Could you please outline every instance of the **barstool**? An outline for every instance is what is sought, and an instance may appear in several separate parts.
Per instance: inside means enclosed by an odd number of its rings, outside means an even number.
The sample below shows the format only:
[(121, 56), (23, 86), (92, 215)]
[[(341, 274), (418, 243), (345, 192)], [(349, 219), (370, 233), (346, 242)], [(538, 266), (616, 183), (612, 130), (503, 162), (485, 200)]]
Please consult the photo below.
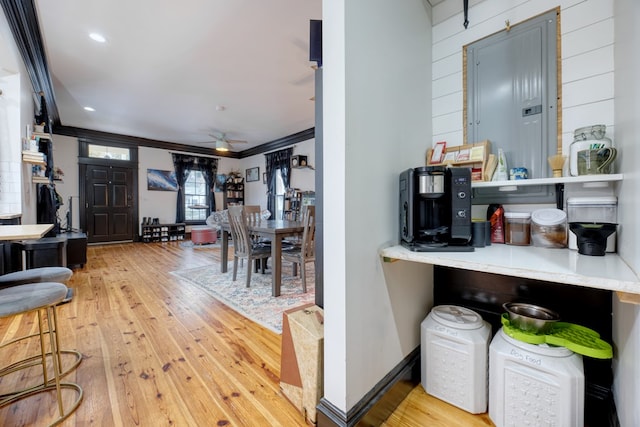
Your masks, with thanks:
[[(66, 267), (52, 266), (54, 267), (40, 267), (8, 273), (6, 274), (0, 275), (0, 289), (18, 285), (31, 283), (50, 282), (65, 283), (70, 279), (73, 274), (72, 270)], [(68, 288), (67, 294), (61, 303), (69, 302), (73, 297), (73, 288)]]
[[(61, 422), (77, 409), (83, 398), (83, 390), (78, 384), (67, 382), (61, 382), (62, 373), (61, 358), (59, 343), (59, 330), (57, 326), (57, 314), (56, 307), (65, 297), (68, 289), (64, 284), (51, 282), (24, 284), (0, 289), (0, 318), (15, 316), (29, 313), (36, 312), (38, 321), (38, 334), (20, 337), (0, 344), (1, 349), (31, 337), (39, 337), (40, 343), (40, 354), (17, 362), (0, 369), (0, 377), (4, 376), (17, 371), (38, 365), (42, 366), (43, 380), (41, 384), (12, 392), (0, 396), (0, 407), (6, 406), (22, 399), (36, 394), (55, 390), (59, 415), (51, 425), (56, 425)], [(65, 411), (62, 398), (62, 389), (70, 389), (77, 392), (77, 397), (71, 406)], [(49, 378), (47, 370), (47, 356), (51, 356), (51, 364), (53, 368), (53, 378)], [(45, 335), (49, 335), (49, 342), (50, 352), (46, 352), (46, 342)], [(43, 313), (46, 313), (46, 326), (43, 321)]]
[(73, 274), (72, 270), (66, 267), (39, 267), (35, 268), (7, 273), (0, 276), (0, 288), (16, 285), (40, 282), (51, 282), (64, 283), (68, 281)]

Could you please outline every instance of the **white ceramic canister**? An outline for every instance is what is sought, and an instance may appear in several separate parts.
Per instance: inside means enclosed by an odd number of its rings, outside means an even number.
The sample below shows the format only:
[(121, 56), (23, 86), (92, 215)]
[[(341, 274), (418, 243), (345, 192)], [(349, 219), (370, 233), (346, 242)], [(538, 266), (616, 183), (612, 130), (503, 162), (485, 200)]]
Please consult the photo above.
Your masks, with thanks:
[(519, 341), (507, 335), (502, 328), (495, 335), (490, 345), (489, 356), (489, 416), (497, 427), (516, 426), (547, 426), (584, 427), (585, 380), (584, 376), (583, 357), (564, 347), (556, 347), (545, 344), (534, 345)]
[(421, 379), (422, 385), (427, 393), (473, 414), (487, 412), (488, 382), (488, 351), (491, 334), (491, 326), (475, 311), (463, 307), (451, 305), (440, 305), (433, 308), (427, 317), (421, 324)]
[(579, 128), (574, 131), (574, 139), (570, 147), (569, 164), (570, 174), (573, 176), (578, 176), (578, 168), (577, 155), (579, 151), (588, 150), (595, 147), (602, 148), (608, 148), (612, 147), (612, 143), (611, 139), (605, 136), (606, 130), (606, 125), (594, 125), (580, 128)]

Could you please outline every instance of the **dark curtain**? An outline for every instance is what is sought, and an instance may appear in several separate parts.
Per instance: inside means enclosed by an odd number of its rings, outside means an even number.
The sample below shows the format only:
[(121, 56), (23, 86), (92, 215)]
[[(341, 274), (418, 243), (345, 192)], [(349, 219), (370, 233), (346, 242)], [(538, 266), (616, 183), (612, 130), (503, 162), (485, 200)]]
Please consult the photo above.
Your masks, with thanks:
[(54, 166), (53, 153), (53, 149), (52, 140), (48, 138), (40, 138), (38, 141), (38, 151), (45, 154), (46, 167), (45, 168), (45, 176), (51, 180), (53, 179), (53, 170)]
[(268, 187), (267, 208), (272, 214), (272, 219), (276, 218), (275, 212), (276, 202), (276, 170), (280, 169), (285, 189), (289, 189), (291, 172), (290, 164), (293, 148), (288, 148), (286, 149), (266, 154), (265, 153), (267, 181)]
[(54, 224), (54, 227), (43, 237), (55, 237), (59, 231), (59, 225), (57, 219), (57, 212), (61, 203), (61, 199), (54, 186), (50, 184), (38, 184), (37, 189), (37, 204), (36, 208), (37, 212), (37, 224)]
[(187, 155), (172, 153), (174, 168), (178, 185), (177, 201), (176, 206), (176, 223), (180, 223), (185, 221), (185, 202), (184, 185), (189, 174), (196, 162), (196, 157)]
[(196, 166), (194, 169), (200, 170), (203, 174), (206, 184), (209, 189), (209, 193), (207, 195), (207, 203), (208, 203), (210, 212), (216, 212), (216, 207), (214, 193), (215, 177), (216, 179), (217, 171), (218, 159), (212, 158), (197, 158)]
[(202, 172), (209, 191), (207, 195), (207, 203), (211, 212), (215, 212), (216, 208), (215, 203), (215, 198), (213, 193), (217, 171), (218, 159), (201, 157), (172, 153), (174, 167), (178, 184), (178, 188), (176, 214), (176, 223), (180, 223), (185, 221), (185, 202), (184, 185), (189, 175), (192, 170), (198, 170)]

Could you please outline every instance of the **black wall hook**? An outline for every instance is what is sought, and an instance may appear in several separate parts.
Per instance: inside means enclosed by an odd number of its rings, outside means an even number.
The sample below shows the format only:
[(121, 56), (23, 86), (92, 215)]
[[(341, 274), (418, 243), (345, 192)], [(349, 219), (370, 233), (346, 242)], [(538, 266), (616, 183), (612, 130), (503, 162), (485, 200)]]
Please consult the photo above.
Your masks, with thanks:
[(468, 0), (463, 0), (464, 16), (464, 22), (463, 24), (465, 29), (467, 29), (469, 23), (468, 18)]

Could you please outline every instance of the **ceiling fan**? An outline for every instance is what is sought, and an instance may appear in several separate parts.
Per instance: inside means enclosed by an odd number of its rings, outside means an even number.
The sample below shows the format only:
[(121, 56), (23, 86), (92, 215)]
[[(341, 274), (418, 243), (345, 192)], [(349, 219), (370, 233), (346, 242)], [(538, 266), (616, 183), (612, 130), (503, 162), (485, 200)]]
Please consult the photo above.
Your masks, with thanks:
[(227, 139), (225, 133), (218, 134), (220, 135), (210, 134), (209, 135), (214, 138), (215, 148), (218, 151), (229, 151), (231, 147), (231, 144), (237, 144), (246, 143), (248, 141)]

